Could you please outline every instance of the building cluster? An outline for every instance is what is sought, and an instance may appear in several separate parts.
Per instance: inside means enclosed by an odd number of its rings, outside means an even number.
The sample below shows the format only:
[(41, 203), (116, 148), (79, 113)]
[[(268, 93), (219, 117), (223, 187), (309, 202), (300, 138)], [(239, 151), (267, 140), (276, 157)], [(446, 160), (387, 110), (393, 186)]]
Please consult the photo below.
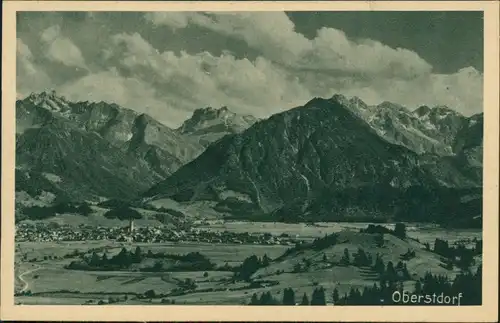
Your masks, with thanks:
[(218, 231), (195, 229), (180, 230), (154, 226), (130, 228), (131, 227), (125, 227), (78, 226), (80, 227), (58, 225), (56, 226), (38, 223), (36, 224), (18, 224), (16, 227), (16, 241), (20, 242), (24, 241), (39, 242), (62, 241), (74, 241), (105, 240), (123, 242), (159, 243), (168, 242), (189, 242), (212, 243), (235, 244), (283, 245), (295, 245), (300, 239), (283, 234), (278, 236), (267, 233), (256, 233), (240, 232)]

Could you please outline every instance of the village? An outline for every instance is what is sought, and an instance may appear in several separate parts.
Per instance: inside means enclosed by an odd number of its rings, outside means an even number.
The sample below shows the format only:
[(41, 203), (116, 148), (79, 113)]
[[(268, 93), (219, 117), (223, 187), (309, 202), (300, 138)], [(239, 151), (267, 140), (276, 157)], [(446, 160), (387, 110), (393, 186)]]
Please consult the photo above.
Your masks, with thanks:
[(290, 236), (284, 233), (278, 236), (263, 232), (257, 233), (240, 232), (218, 231), (212, 231), (195, 228), (187, 228), (180, 230), (167, 228), (160, 226), (136, 227), (131, 226), (119, 227), (110, 227), (83, 225), (77, 227), (66, 225), (57, 225), (41, 223), (32, 224), (20, 223), (16, 226), (16, 242), (39, 242), (104, 240), (122, 242), (158, 243), (171, 242), (189, 242), (235, 244), (278, 245), (294, 245), (302, 240), (298, 237)]

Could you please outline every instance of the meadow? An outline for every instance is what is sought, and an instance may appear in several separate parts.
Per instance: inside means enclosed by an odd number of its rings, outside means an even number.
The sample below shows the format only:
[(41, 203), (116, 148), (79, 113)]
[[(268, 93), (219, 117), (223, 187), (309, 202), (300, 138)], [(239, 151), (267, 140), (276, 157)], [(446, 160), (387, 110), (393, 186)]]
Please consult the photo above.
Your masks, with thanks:
[[(177, 304), (247, 304), (253, 294), (269, 291), (279, 300), (282, 296), (283, 288), (292, 287), (299, 298), (304, 293), (310, 295), (317, 286), (325, 286), (331, 298), (331, 291), (336, 287), (341, 294), (347, 293), (352, 287), (359, 288), (372, 285), (378, 281), (370, 269), (353, 266), (337, 266), (331, 264), (340, 259), (346, 248), (353, 255), (360, 247), (372, 255), (380, 252), (386, 261), (398, 262), (399, 255), (410, 249), (416, 250), (416, 257), (407, 262), (408, 268), (414, 278), (404, 283), (410, 287), (428, 271), (438, 274), (445, 274), (452, 278), (460, 271), (456, 268), (449, 270), (442, 267), (442, 258), (434, 253), (424, 250), (423, 242), (428, 242), (432, 245), (436, 238), (449, 239), (450, 243), (482, 238), (479, 230), (445, 230), (430, 226), (407, 225), (408, 240), (404, 241), (390, 235), (384, 235), (384, 247), (376, 247), (372, 239), (358, 233), (360, 228), (365, 228), (367, 224), (318, 224), (314, 225), (272, 223), (216, 222), (198, 225), (193, 229), (257, 233), (268, 232), (276, 236), (285, 233), (307, 241), (335, 232), (345, 236), (345, 241), (321, 251), (307, 250), (285, 257), (254, 273), (253, 279), (264, 283), (252, 286), (247, 282), (233, 280), (233, 271), (146, 272), (124, 271), (85, 271), (64, 269), (74, 258), (64, 256), (78, 251), (103, 250), (110, 255), (117, 254), (123, 247), (133, 251), (138, 245), (143, 251), (162, 252), (169, 254), (185, 254), (197, 251), (219, 266), (226, 264), (236, 266), (252, 255), (262, 258), (265, 254), (271, 259), (279, 258), (291, 246), (275, 245), (233, 244), (191, 242), (137, 243), (106, 241), (65, 242), (16, 242), (16, 291), (30, 291), (30, 297), (19, 293), (15, 302), (23, 304), (88, 304), (107, 303), (113, 298), (113, 303), (126, 304), (164, 304), (173, 300)], [(196, 288), (185, 293), (172, 294), (185, 279), (195, 282)], [(294, 272), (294, 266), (307, 260), (313, 264), (308, 272)], [(145, 293), (152, 290), (161, 297), (143, 297)], [(473, 270), (482, 262), (479, 255)]]

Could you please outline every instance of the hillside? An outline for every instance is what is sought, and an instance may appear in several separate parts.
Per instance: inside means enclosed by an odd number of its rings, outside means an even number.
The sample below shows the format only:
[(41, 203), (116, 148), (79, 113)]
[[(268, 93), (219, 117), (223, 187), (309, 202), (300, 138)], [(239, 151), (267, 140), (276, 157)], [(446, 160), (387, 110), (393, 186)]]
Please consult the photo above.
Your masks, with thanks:
[(454, 149), (460, 161), (466, 166), (468, 166), (482, 172), (483, 158), (483, 127), (484, 129), (483, 113), (479, 113), (468, 118), (464, 126), (460, 130), (457, 135), (454, 142)]
[[(66, 121), (55, 117), (53, 120), (39, 127), (27, 129), (17, 138), (16, 147), (16, 166), (19, 173), (25, 176), (16, 178), (16, 190), (36, 194), (39, 190), (51, 192), (58, 195), (56, 188), (62, 191), (72, 199), (78, 200), (95, 198), (101, 196), (115, 196), (132, 198), (136, 194), (162, 178), (150, 170), (144, 161), (133, 158), (101, 137), (97, 133), (86, 132), (71, 125)], [(46, 187), (48, 183), (36, 179), (35, 174), (43, 177), (49, 181), (53, 188)]]
[[(268, 279), (277, 278), (275, 274), (278, 270), (288, 273), (295, 273), (295, 276), (307, 276), (313, 280), (321, 280), (319, 273), (329, 274), (336, 278), (328, 280), (334, 285), (340, 282), (351, 283), (351, 279), (360, 281), (369, 280), (364, 284), (379, 280), (376, 272), (372, 272), (367, 266), (354, 266), (354, 255), (361, 249), (372, 258), (372, 264), (378, 254), (384, 263), (391, 262), (395, 265), (402, 260), (401, 256), (410, 250), (415, 251), (415, 257), (405, 262), (412, 279), (421, 278), (431, 269), (433, 273), (450, 275), (450, 271), (440, 266), (443, 262), (440, 256), (430, 251), (426, 251), (419, 242), (409, 239), (401, 239), (389, 234), (371, 234), (352, 231), (344, 231), (336, 234), (336, 243), (322, 247), (317, 247), (305, 245), (298, 249), (292, 249), (274, 260), (270, 265), (255, 272), (254, 277), (260, 276)], [(346, 248), (351, 256), (351, 265), (345, 266), (340, 264)]]
[[(463, 188), (480, 186), (459, 167), (445, 167), (441, 159), (435, 155), (421, 156), (403, 146), (394, 144), (381, 137), (376, 130), (355, 113), (346, 105), (343, 97), (335, 96), (330, 99), (315, 98), (302, 107), (295, 108), (258, 122), (242, 133), (229, 135), (212, 145), (198, 158), (180, 169), (170, 177), (144, 193), (144, 200), (149, 202), (166, 198), (182, 202), (214, 201), (217, 211), (239, 217), (267, 217), (278, 212), (280, 220), (302, 218), (310, 213), (310, 220), (326, 219), (338, 220), (337, 216), (344, 218), (347, 213), (359, 214), (359, 218), (372, 219), (376, 217), (389, 218), (394, 216), (394, 203), (400, 206), (399, 213), (420, 214), (415, 208), (427, 198), (426, 203), (433, 205), (451, 196), (460, 199), (462, 193), (450, 193), (439, 188), (454, 187)], [(333, 209), (322, 202), (327, 201), (326, 192), (332, 196), (350, 196), (353, 203), (342, 206), (341, 199), (333, 198), (331, 203), (337, 206)], [(363, 198), (365, 190), (379, 192), (372, 198), (379, 200), (369, 203)], [(433, 192), (438, 195), (424, 194), (420, 200), (410, 194), (412, 188), (424, 192)], [(309, 204), (322, 205), (308, 211)], [(419, 201), (408, 203), (408, 199)], [(481, 211), (475, 209), (475, 215)]]
[(71, 102), (53, 92), (28, 95), (25, 99), (16, 101), (16, 191), (18, 195), (17, 205), (34, 202), (47, 203), (56, 200), (98, 200), (104, 198), (130, 199), (171, 174), (181, 166), (194, 158), (203, 150), (202, 146), (181, 135), (150, 117), (116, 105), (103, 102)]
[[(446, 265), (451, 261), (429, 249), (427, 250), (423, 245), (413, 239), (401, 239), (391, 234), (373, 234), (344, 231), (339, 233), (335, 236), (327, 236), (323, 239), (326, 243), (304, 244), (288, 250), (281, 256), (251, 273), (251, 279), (271, 282), (276, 281), (281, 282), (276, 288), (272, 288), (273, 293), (284, 285), (296, 290), (296, 299), (305, 292), (310, 294), (317, 285), (324, 287), (328, 292), (325, 299), (332, 300), (331, 291), (335, 289), (341, 297), (348, 294), (352, 295), (353, 288), (362, 290), (388, 281), (402, 285), (405, 290), (412, 291), (419, 281), (420, 285), (428, 278), (429, 272), (435, 275), (445, 276), (452, 280), (460, 274), (460, 269), (455, 266)], [(476, 257), (477, 261), (472, 263), (471, 270), (475, 271), (481, 261)], [(385, 299), (376, 299), (375, 305)], [(469, 250), (468, 254), (474, 254), (475, 250)], [(385, 301), (390, 302), (390, 295)]]
[(335, 95), (329, 99), (315, 98), (304, 105), (272, 116), (265, 120), (235, 114), (225, 107), (199, 109), (176, 130), (167, 127), (149, 116), (108, 103), (70, 102), (54, 93), (33, 94), (16, 102), (16, 179), (17, 205), (35, 205), (64, 200), (100, 200), (108, 198), (134, 201), (140, 194), (142, 202), (155, 204), (158, 200), (177, 205), (189, 215), (193, 212), (217, 217), (224, 216), (249, 219), (288, 221), (385, 221), (397, 219), (466, 224), (479, 225), (482, 173), (482, 114), (466, 118), (446, 107), (429, 108), (424, 106), (412, 112), (396, 104), (385, 102), (376, 106), (369, 106), (359, 99)]
[(294, 222), (325, 221), (356, 222), (388, 221), (433, 222), (445, 226), (473, 228), (481, 228), (482, 200), (482, 188), (467, 188), (429, 187), (417, 185), (402, 189), (380, 184), (382, 185), (367, 185), (362, 187), (341, 189), (326, 189), (311, 198), (290, 203), (266, 216), (277, 221)]
[(455, 136), (465, 123), (466, 118), (457, 112), (445, 106), (439, 106), (431, 108), (426, 106), (422, 106), (412, 112), (400, 105), (389, 102), (384, 102), (375, 106), (369, 106), (357, 97), (349, 99), (341, 95), (336, 95), (336, 98), (357, 115), (367, 122), (378, 134), (389, 142), (403, 146), (419, 154), (430, 153), (441, 156), (448, 156), (453, 155), (453, 147)]

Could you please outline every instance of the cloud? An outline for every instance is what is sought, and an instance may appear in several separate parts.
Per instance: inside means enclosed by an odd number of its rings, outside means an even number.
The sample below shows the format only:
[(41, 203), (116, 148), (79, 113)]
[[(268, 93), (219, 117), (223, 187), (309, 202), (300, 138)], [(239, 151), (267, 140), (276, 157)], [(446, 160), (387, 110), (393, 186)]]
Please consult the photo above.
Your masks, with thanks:
[[(187, 116), (187, 112), (170, 108), (162, 101), (157, 98), (156, 90), (147, 83), (142, 80), (132, 77), (125, 77), (119, 74), (115, 67), (111, 69), (87, 75), (61, 87), (58, 92), (64, 94), (68, 99), (76, 101), (90, 101), (97, 102), (102, 101), (115, 103), (127, 108), (140, 112), (149, 114), (154, 116), (167, 125), (174, 127), (183, 121)], [(169, 112), (162, 114), (158, 114), (158, 109)]]
[(227, 13), (223, 12), (211, 13), (197, 13), (189, 12), (183, 13), (175, 12), (171, 13), (167, 12), (148, 13), (145, 18), (157, 26), (162, 25), (168, 26), (172, 28), (185, 28), (190, 24), (194, 24), (222, 34), (223, 35), (243, 40), (251, 47), (255, 49), (260, 50), (265, 57), (277, 61), (286, 61), (291, 63), (303, 52), (311, 49), (311, 42), (301, 34), (294, 31), (295, 27), (292, 21), (288, 18), (284, 12), (249, 12)]
[(326, 70), (349, 73), (357, 73), (362, 75), (393, 76), (410, 78), (419, 75), (431, 72), (432, 67), (415, 53), (409, 50), (398, 48), (394, 49), (379, 42), (367, 39), (357, 41), (348, 39), (344, 32), (336, 29), (324, 27), (318, 30), (316, 36), (311, 41), (295, 30), (295, 25), (284, 12), (198, 13), (149, 13), (144, 17), (156, 25), (164, 25), (174, 28), (185, 28), (190, 24), (195, 24), (230, 37), (234, 37), (244, 41), (251, 47), (258, 50), (268, 59), (297, 68), (304, 68), (318, 70)]
[(41, 91), (49, 89), (51, 85), (51, 81), (50, 78), (42, 68), (35, 63), (33, 55), (29, 47), (24, 43), (22, 39), (17, 38), (16, 43), (16, 91), (18, 97), (23, 97), (34, 91)]
[[(244, 41), (251, 47), (260, 51), (263, 57), (259, 59), (265, 61), (269, 69), (279, 70), (283, 87), (289, 86), (290, 79), (295, 79), (295, 91), (299, 87), (301, 93), (310, 93), (315, 96), (330, 96), (337, 92), (360, 97), (373, 105), (387, 100), (399, 103), (412, 109), (422, 104), (433, 105), (447, 105), (467, 115), (482, 111), (482, 74), (472, 68), (467, 68), (452, 74), (434, 74), (432, 66), (413, 51), (402, 48), (392, 48), (377, 41), (366, 39), (350, 39), (343, 31), (324, 27), (318, 30), (314, 38), (308, 39), (296, 31), (293, 23), (284, 12), (261, 13), (190, 13), (151, 13), (144, 17), (157, 26), (163, 25), (172, 28), (185, 28), (192, 24), (215, 31), (224, 36), (236, 38)], [(264, 93), (271, 92), (272, 88), (262, 89), (261, 97), (266, 97)]]
[(145, 14), (145, 19), (157, 26), (165, 25), (170, 27), (174, 29), (181, 28), (186, 28), (190, 22), (191, 17), (195, 17), (199, 14), (195, 13), (176, 12), (150, 12)]
[(17, 38), (16, 41), (16, 47), (17, 57), (22, 59), (31, 60), (33, 57), (32, 53), (29, 47), (19, 38)]
[[(304, 104), (314, 96), (329, 97), (336, 93), (359, 97), (371, 105), (390, 100), (413, 109), (421, 105), (446, 105), (468, 115), (482, 111), (483, 75), (471, 67), (449, 74), (435, 74), (431, 65), (414, 52), (403, 48), (392, 48), (377, 41), (366, 39), (352, 39), (342, 31), (331, 28), (321, 28), (310, 39), (297, 32), (294, 24), (285, 13), (276, 12), (244, 13), (155, 12), (145, 14), (140, 22), (149, 21), (148, 26), (139, 25), (142, 33), (134, 32), (134, 28), (111, 27), (95, 41), (93, 55), (87, 50), (85, 60), (79, 48), (86, 49), (88, 41), (78, 37), (66, 37), (70, 32), (53, 23), (45, 24), (40, 34), (41, 48), (33, 47), (33, 51), (19, 38), (17, 45), (17, 65), (18, 91), (22, 93), (43, 90), (53, 87), (60, 93), (75, 100), (110, 101), (132, 109), (149, 114), (175, 128), (197, 108), (227, 106), (233, 111), (262, 117)], [(239, 39), (252, 48), (252, 59), (248, 59), (235, 48), (223, 48), (215, 54), (204, 50), (203, 44), (212, 40), (201, 36), (197, 39), (175, 39), (170, 43), (162, 44), (162, 28), (178, 30), (175, 37), (190, 35), (202, 28), (210, 30), (210, 37), (221, 37), (216, 43), (230, 46), (240, 42), (224, 42), (229, 38)], [(176, 47), (186, 41), (197, 41), (199, 46)], [(42, 64), (44, 57), (59, 64)], [(74, 74), (75, 66), (86, 70)], [(195, 25), (193, 30), (180, 30)], [(85, 22), (91, 25), (95, 19)], [(159, 51), (160, 46), (169, 49)], [(95, 26), (88, 30), (98, 30)]]
[(301, 67), (311, 69), (344, 73), (348, 73), (353, 76), (373, 78), (386, 78), (390, 77), (407, 78), (413, 78), (431, 73), (432, 67), (415, 52), (405, 49), (398, 48), (394, 49), (379, 42), (371, 40), (361, 40), (357, 41), (348, 39), (344, 32), (331, 28), (322, 28), (317, 31), (317, 35), (311, 42), (311, 48), (306, 52), (302, 54), (300, 59), (297, 64)]
[(429, 92), (432, 96), (436, 98), (436, 104), (443, 105), (447, 105), (466, 115), (469, 115), (483, 110), (483, 75), (472, 67), (471, 67), (461, 69), (456, 73), (448, 75), (440, 74), (431, 75), (431, 82), (427, 83), (432, 86)]
[(49, 27), (42, 32), (40, 37), (45, 46), (45, 57), (50, 60), (56, 62), (61, 63), (69, 67), (75, 67), (85, 69), (87, 69), (85, 61), (79, 48), (68, 38), (61, 35), (61, 29), (59, 25), (55, 25), (50, 27)]
[(253, 61), (246, 59), (238, 59), (228, 53), (215, 56), (207, 52), (203, 52), (193, 55), (183, 52), (179, 54), (169, 51), (161, 53), (155, 49), (138, 34), (121, 34), (113, 35), (111, 48), (105, 50), (108, 61), (118, 65), (123, 72), (147, 81), (157, 88), (159, 92), (168, 94), (169, 101), (174, 105), (189, 111), (209, 105), (214, 106), (220, 106), (227, 105), (236, 112), (251, 113), (261, 117), (288, 107), (302, 103), (310, 97), (310, 93), (299, 83), (297, 79), (265, 58), (259, 57)]

